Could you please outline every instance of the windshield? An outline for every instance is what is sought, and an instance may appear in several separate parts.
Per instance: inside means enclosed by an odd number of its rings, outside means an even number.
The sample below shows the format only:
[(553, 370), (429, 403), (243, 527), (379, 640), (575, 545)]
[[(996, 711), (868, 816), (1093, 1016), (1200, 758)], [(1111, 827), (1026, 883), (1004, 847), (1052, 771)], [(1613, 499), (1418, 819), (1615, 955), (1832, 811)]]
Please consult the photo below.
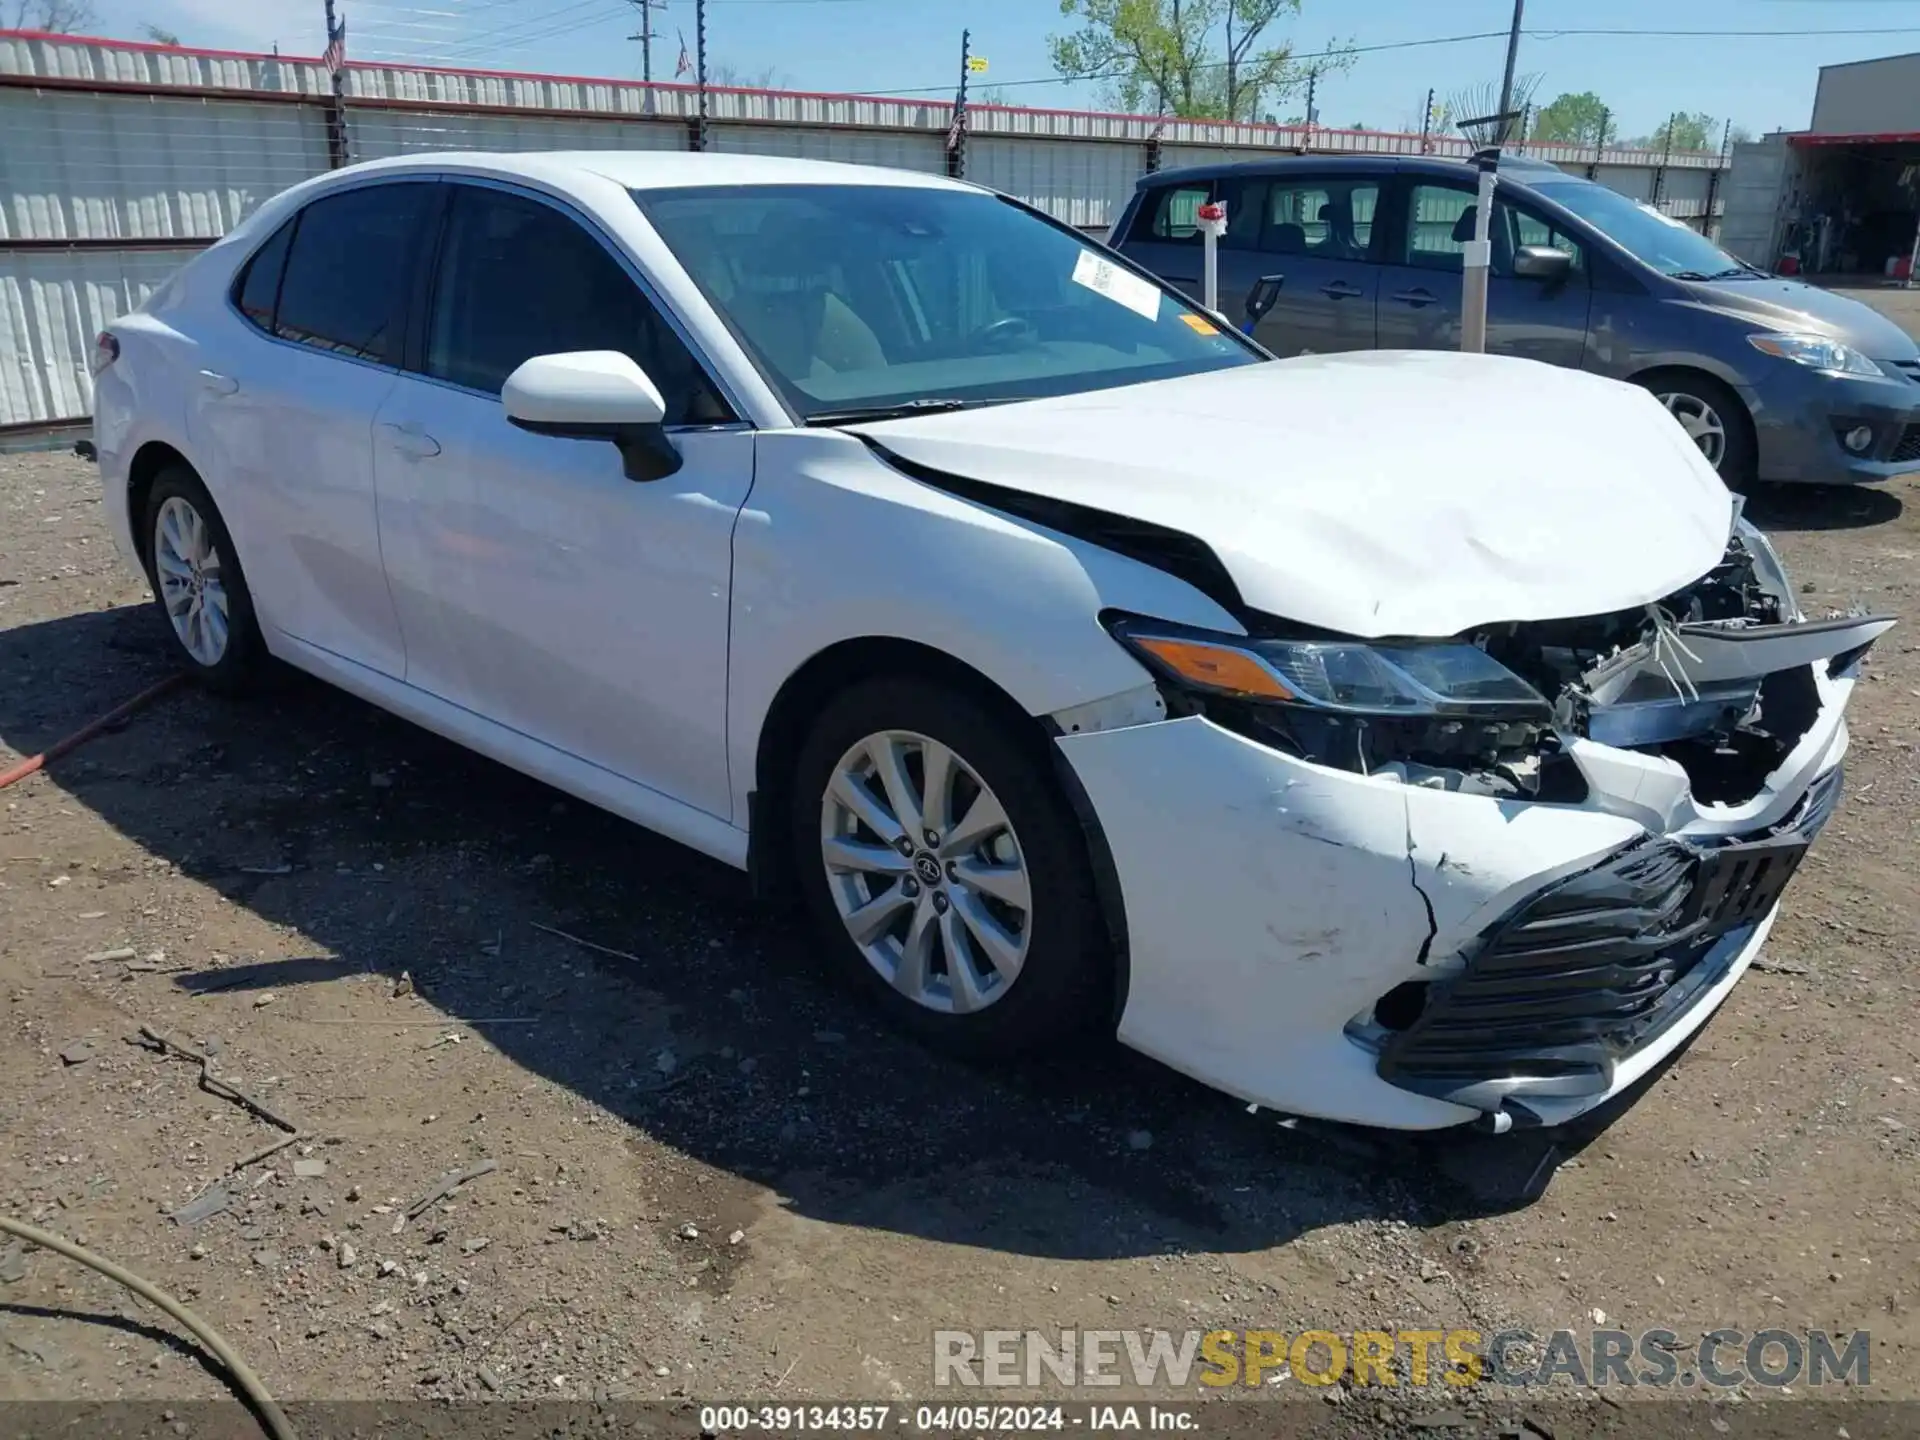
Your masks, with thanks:
[(1682, 222), (1665, 216), (1598, 184), (1572, 181), (1531, 183), (1529, 187), (1582, 218), (1644, 262), (1671, 277), (1692, 279), (1728, 277), (1750, 273), (1746, 266)]
[(1066, 394), (1254, 363), (1264, 358), (1237, 335), (1087, 241), (987, 193), (941, 188), (853, 184), (693, 188), (635, 193), (635, 201), (789, 405), (805, 419), (825, 420), (898, 407), (927, 409)]

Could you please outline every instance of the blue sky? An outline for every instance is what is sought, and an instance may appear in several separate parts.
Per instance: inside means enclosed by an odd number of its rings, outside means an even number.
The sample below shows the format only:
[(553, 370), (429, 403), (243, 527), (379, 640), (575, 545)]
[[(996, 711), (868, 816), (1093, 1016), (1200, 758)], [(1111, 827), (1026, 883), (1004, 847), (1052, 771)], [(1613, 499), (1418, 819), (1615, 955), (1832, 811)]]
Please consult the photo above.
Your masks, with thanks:
[[(1649, 131), (1674, 109), (1705, 111), (1756, 131), (1805, 126), (1819, 64), (1920, 50), (1919, 0), (1528, 0), (1520, 71), (1541, 73), (1539, 98), (1591, 88), (1612, 106), (1624, 135)], [(782, 86), (830, 91), (904, 91), (952, 88), (963, 25), (991, 64), (983, 84), (1004, 86), (1009, 103), (1070, 108), (1098, 103), (1095, 86), (1024, 82), (1049, 78), (1046, 37), (1068, 27), (1055, 0), (709, 0), (709, 58), (750, 76), (773, 70)], [(640, 67), (634, 0), (337, 0), (349, 18), (350, 54), (361, 59), (409, 57), (424, 63), (636, 77)], [(1277, 31), (1303, 53), (1346, 40), (1365, 47), (1494, 30), (1502, 37), (1362, 54), (1349, 72), (1326, 79), (1318, 96), (1322, 124), (1395, 128), (1415, 122), (1428, 86), (1441, 92), (1498, 78), (1511, 0), (1304, 0), (1300, 15)], [(323, 46), (322, 0), (95, 0), (103, 32), (131, 37), (153, 23), (192, 44), (313, 54)], [(655, 78), (670, 78), (682, 30), (693, 45), (693, 0), (667, 0), (655, 13)], [(1710, 30), (1719, 37), (1560, 35), (1555, 29)], [(1724, 35), (1738, 30), (1817, 32), (1773, 37)], [(1278, 105), (1283, 115), (1303, 109), (1297, 100)]]

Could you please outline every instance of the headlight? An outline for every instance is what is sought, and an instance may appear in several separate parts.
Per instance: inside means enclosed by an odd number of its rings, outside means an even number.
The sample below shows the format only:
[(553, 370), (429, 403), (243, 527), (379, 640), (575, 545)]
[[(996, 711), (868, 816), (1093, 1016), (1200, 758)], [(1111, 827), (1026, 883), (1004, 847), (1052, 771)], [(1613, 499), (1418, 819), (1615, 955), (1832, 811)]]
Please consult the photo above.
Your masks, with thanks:
[(1301, 708), (1330, 716), (1540, 721), (1550, 719), (1551, 707), (1537, 690), (1473, 645), (1457, 642), (1367, 642), (1338, 639), (1291, 640), (1239, 638), (1133, 620), (1117, 620), (1110, 626), (1116, 637), (1152, 668), (1181, 686), (1233, 699)]
[(1838, 373), (1883, 378), (1883, 373), (1874, 362), (1850, 346), (1827, 337), (1812, 335), (1762, 333), (1748, 336), (1749, 343), (1760, 351), (1816, 369)]

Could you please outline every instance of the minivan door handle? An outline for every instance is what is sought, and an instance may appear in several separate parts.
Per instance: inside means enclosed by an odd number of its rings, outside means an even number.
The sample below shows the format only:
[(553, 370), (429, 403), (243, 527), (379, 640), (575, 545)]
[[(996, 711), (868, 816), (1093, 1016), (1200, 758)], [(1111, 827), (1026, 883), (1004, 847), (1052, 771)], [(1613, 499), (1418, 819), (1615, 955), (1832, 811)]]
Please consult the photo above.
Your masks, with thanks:
[(1332, 299), (1359, 298), (1366, 293), (1364, 288), (1345, 281), (1335, 280), (1322, 287), (1322, 293)]
[(1436, 302), (1437, 297), (1430, 291), (1421, 286), (1411, 289), (1397, 292), (1390, 297), (1397, 302), (1406, 304), (1414, 308), (1420, 308)]
[(239, 390), (239, 382), (233, 377), (202, 368), (198, 373), (199, 379), (203, 389), (214, 395), (231, 395)]
[(412, 459), (430, 458), (441, 453), (441, 444), (415, 423), (398, 424), (383, 421), (380, 428), (391, 446), (402, 455)]

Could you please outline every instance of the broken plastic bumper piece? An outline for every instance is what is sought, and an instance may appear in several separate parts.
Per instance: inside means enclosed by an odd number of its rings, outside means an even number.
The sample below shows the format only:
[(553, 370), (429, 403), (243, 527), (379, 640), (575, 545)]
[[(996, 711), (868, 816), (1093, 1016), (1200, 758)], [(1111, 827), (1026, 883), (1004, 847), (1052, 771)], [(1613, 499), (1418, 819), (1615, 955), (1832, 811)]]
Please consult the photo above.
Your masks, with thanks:
[(1517, 1124), (1540, 1123), (1556, 1105), (1533, 1109), (1527, 1102), (1605, 1095), (1616, 1087), (1619, 1063), (1655, 1042), (1723, 979), (1744, 955), (1840, 797), (1842, 781), (1838, 766), (1817, 780), (1788, 819), (1759, 833), (1704, 844), (1666, 837), (1629, 845), (1600, 863), (1539, 890), (1490, 928), (1456, 973), (1432, 984), (1413, 1023), (1383, 1039), (1378, 1074), (1393, 1085), (1484, 1111), (1505, 1111)]

